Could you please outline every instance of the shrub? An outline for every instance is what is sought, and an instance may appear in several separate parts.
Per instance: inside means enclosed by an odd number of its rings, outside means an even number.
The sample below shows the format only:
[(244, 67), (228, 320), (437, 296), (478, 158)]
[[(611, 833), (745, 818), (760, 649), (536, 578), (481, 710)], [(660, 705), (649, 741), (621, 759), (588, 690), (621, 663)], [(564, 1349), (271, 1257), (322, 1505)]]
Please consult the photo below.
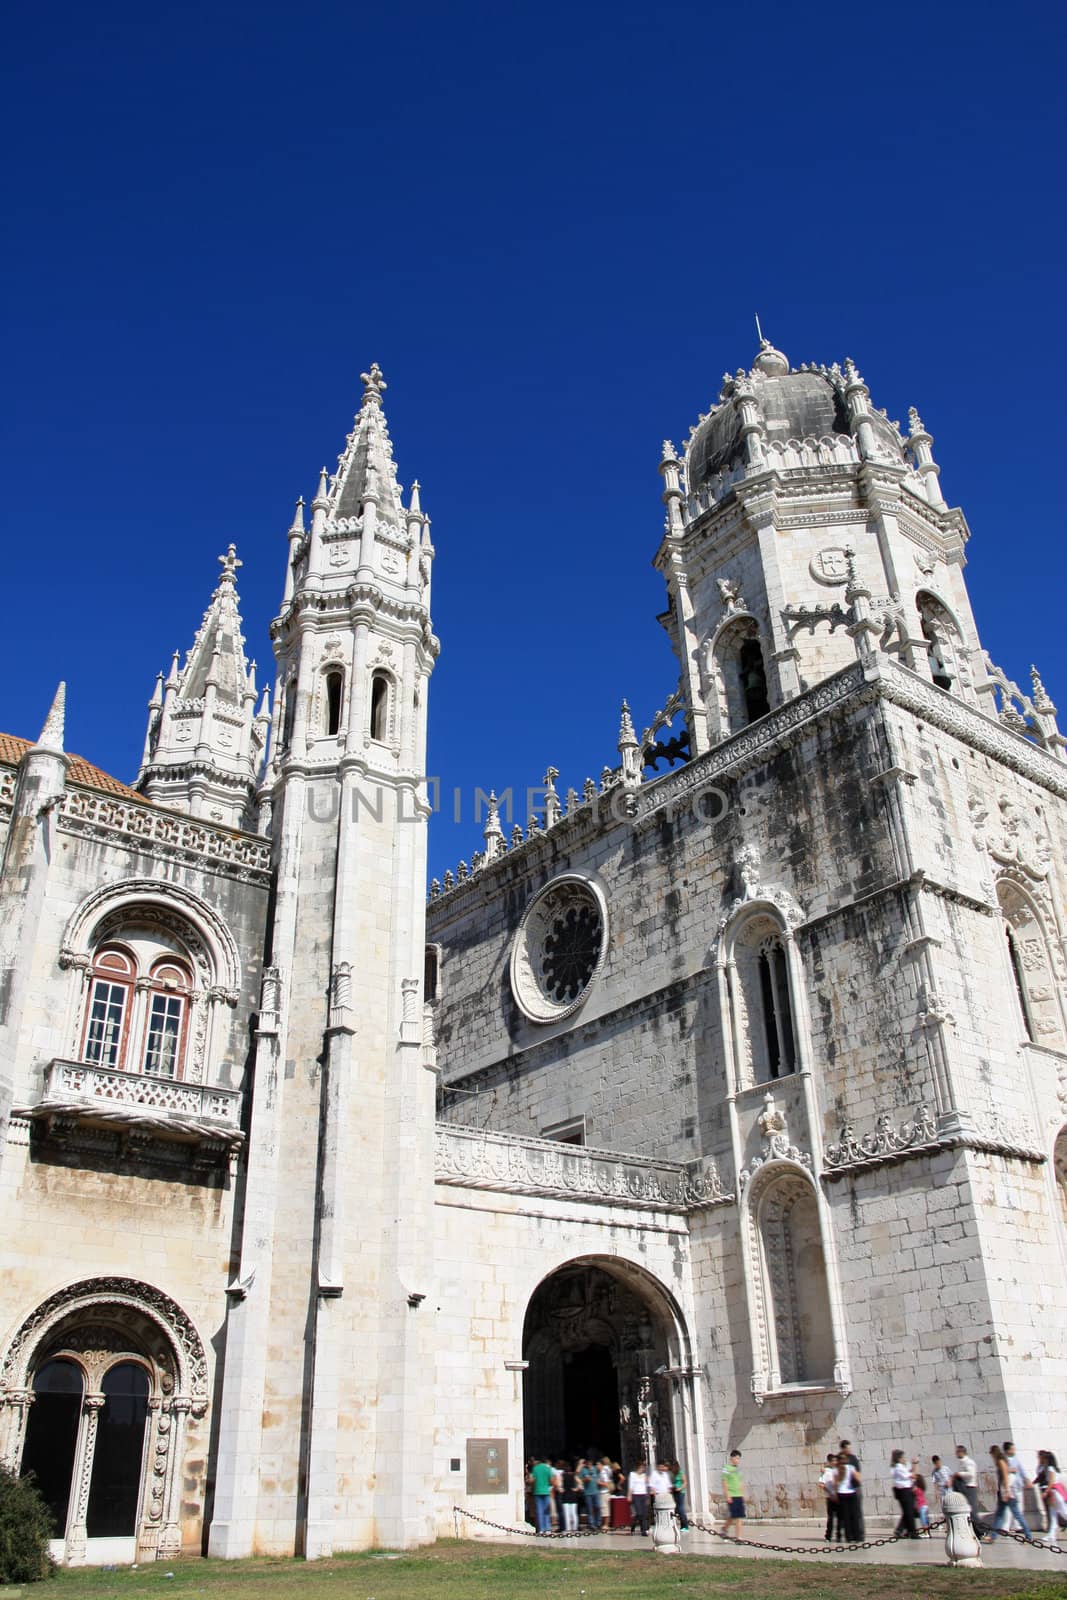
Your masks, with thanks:
[(51, 1575), (53, 1566), (49, 1553), (49, 1541), (53, 1535), (51, 1515), (34, 1482), (32, 1475), (22, 1478), (0, 1468), (0, 1584), (33, 1582)]

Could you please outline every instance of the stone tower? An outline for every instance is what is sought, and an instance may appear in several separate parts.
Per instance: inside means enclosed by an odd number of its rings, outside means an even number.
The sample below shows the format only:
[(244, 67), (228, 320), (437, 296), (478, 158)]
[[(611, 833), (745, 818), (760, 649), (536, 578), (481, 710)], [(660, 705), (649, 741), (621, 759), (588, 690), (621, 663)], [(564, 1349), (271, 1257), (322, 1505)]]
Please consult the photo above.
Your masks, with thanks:
[(240, 564), (233, 544), (219, 560), (223, 571), (182, 670), (176, 651), (168, 675), (160, 674), (149, 707), (149, 718), (137, 788), (157, 803), (233, 827), (250, 827), (257, 779), (262, 765), (270, 719), (266, 689), (258, 713), (254, 663), (246, 663), (235, 576)]
[(962, 573), (968, 530), (963, 511), (945, 505), (930, 437), (913, 407), (907, 434), (871, 404), (869, 389), (853, 363), (791, 367), (787, 358), (764, 339), (751, 369), (725, 375), (719, 400), (691, 431), (682, 461), (668, 440), (661, 464), (667, 513), (665, 536), (656, 560), (668, 584), (669, 608), (664, 619), (680, 660), (694, 754), (701, 754), (725, 737), (848, 665), (855, 657), (848, 607), (849, 570), (867, 602), (867, 632), (904, 665), (977, 705), (991, 692)]
[(243, 1232), (230, 1290), (212, 1554), (297, 1551), (315, 1556), (376, 1543), (402, 1547), (430, 1537), (432, 1520), (426, 1471), (430, 1422), (427, 1312), (418, 1310), (429, 1285), (433, 1168), (434, 1079), (421, 1063), (426, 824), (425, 771), (427, 684), (438, 649), (428, 616), (432, 549), (416, 483), (404, 508), (382, 406), (383, 376), (375, 364), (364, 377), (364, 399), (332, 479), (323, 469), (307, 532), (300, 503), (293, 521), (282, 607), (272, 626), (278, 683), (273, 741), (260, 801), (261, 824), (272, 832), (276, 881), (255, 1047), (255, 1072)]

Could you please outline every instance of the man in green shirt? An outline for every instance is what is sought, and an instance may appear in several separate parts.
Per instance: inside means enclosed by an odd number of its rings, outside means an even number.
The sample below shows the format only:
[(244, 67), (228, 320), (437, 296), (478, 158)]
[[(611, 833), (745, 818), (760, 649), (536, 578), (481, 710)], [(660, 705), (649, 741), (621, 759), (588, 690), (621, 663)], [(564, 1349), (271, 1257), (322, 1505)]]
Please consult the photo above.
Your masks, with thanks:
[(728, 1534), (732, 1525), (736, 1525), (736, 1538), (742, 1537), (745, 1512), (743, 1479), (740, 1467), (741, 1452), (735, 1449), (730, 1454), (729, 1460), (722, 1470), (723, 1491), (728, 1503), (728, 1514), (721, 1531), (724, 1536)]
[(535, 1462), (531, 1472), (532, 1488), (535, 1502), (536, 1528), (538, 1534), (546, 1534), (551, 1532), (551, 1494), (553, 1470), (543, 1456)]

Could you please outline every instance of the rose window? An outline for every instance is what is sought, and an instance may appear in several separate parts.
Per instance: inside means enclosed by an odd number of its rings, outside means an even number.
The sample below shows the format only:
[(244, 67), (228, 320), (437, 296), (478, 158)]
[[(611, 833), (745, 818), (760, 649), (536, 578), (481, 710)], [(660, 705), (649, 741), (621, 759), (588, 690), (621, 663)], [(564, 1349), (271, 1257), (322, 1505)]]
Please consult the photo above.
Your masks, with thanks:
[(511, 970), (513, 992), (522, 1010), (534, 1021), (550, 1022), (568, 1014), (582, 1002), (601, 963), (606, 945), (606, 917), (602, 897), (595, 887), (583, 879), (569, 877), (555, 881), (538, 895), (526, 912), (513, 948)]

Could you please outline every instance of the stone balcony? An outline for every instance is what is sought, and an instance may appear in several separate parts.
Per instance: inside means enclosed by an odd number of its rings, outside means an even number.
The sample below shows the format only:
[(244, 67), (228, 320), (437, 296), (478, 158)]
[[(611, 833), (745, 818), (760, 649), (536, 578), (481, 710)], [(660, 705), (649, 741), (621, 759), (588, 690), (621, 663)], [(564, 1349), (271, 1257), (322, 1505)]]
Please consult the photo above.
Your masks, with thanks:
[(716, 1164), (711, 1158), (684, 1164), (548, 1140), (523, 1137), (439, 1122), (436, 1130), (435, 1181), (439, 1184), (517, 1194), (591, 1201), (644, 1210), (683, 1212), (733, 1202), (733, 1194), (723, 1186)]
[(47, 1065), (38, 1101), (13, 1109), (12, 1118), (35, 1130), (43, 1141), (105, 1156), (153, 1158), (165, 1165), (213, 1166), (235, 1156), (245, 1137), (240, 1125), (242, 1093), (227, 1088), (129, 1072), (58, 1058)]

